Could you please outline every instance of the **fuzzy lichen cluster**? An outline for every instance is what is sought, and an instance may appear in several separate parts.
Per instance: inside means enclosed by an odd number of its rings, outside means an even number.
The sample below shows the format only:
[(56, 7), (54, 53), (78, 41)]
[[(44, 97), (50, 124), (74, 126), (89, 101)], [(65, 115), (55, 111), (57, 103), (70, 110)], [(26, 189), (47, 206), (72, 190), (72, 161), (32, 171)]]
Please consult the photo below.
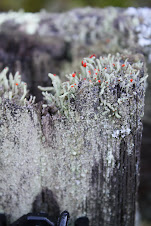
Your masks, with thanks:
[[(72, 72), (71, 74), (67, 75), (68, 81), (62, 83), (58, 76), (54, 74), (49, 73), (48, 75), (52, 81), (53, 87), (44, 87), (38, 86), (39, 89), (43, 91), (42, 93), (48, 105), (55, 105), (62, 112), (67, 116), (69, 115), (70, 107), (70, 99), (76, 97), (76, 93), (79, 89), (78, 82), (87, 82), (91, 86), (98, 86), (100, 91), (99, 92), (99, 96), (100, 104), (103, 109), (102, 115), (114, 116), (117, 118), (122, 118), (118, 111), (119, 105), (126, 101), (132, 95), (136, 95), (135, 91), (140, 84), (146, 80), (147, 76), (140, 78), (140, 72), (143, 68), (143, 63), (141, 62), (130, 64), (127, 59), (123, 60), (121, 55), (117, 53), (116, 56), (110, 54), (106, 57), (102, 57), (96, 58), (95, 54), (94, 54), (87, 58), (84, 58), (81, 63), (81, 72)], [(115, 90), (117, 93), (117, 97), (111, 100), (110, 93), (114, 93)], [(118, 95), (118, 91), (119, 89), (120, 95)], [(47, 91), (52, 91), (52, 93)]]
[[(136, 36), (137, 34), (137, 42), (140, 47), (142, 47), (143, 51), (148, 57), (147, 61), (148, 61), (149, 64), (151, 61), (151, 47), (150, 49), (151, 43), (151, 9), (146, 7), (142, 8), (135, 8), (131, 7), (127, 9), (124, 14), (127, 16), (127, 20), (131, 21), (131, 28), (133, 25), (133, 32)], [(135, 23), (133, 22), (135, 19)]]
[(87, 45), (94, 44), (99, 41), (107, 45), (107, 49), (111, 50), (112, 48), (117, 50), (120, 45), (123, 48), (131, 46), (137, 44), (145, 48), (144, 53), (148, 52), (148, 47), (150, 47), (151, 42), (150, 38), (151, 16), (151, 9), (147, 8), (134, 8), (130, 7), (125, 10), (119, 8), (109, 7), (103, 9), (88, 7), (80, 8), (74, 9), (64, 13), (58, 13), (50, 14), (44, 11), (37, 13), (25, 13), (21, 10), (17, 12), (10, 11), (9, 13), (0, 13), (0, 29), (5, 30), (6, 23), (9, 23), (10, 30), (13, 32), (14, 28), (20, 31), (20, 32), (24, 32), (30, 35), (35, 35), (43, 36), (44, 34), (49, 36), (62, 37), (65, 41), (73, 43), (82, 43)]
[(34, 13), (36, 14), (30, 13), (25, 13), (22, 9), (17, 12), (11, 11), (7, 12), (9, 13), (2, 12), (0, 15), (0, 29), (8, 20), (10, 24), (10, 20), (13, 25), (13, 22), (16, 26), (14, 27), (19, 27), (19, 30), (22, 32), (24, 32), (24, 30), (27, 34), (32, 35), (36, 32), (38, 28), (38, 24), (40, 20), (39, 13)]
[(25, 105), (26, 103), (31, 104), (33, 104), (35, 101), (35, 97), (30, 96), (30, 99), (27, 101), (26, 97), (28, 93), (27, 86), (27, 84), (26, 83), (21, 81), (21, 74), (20, 76), (19, 72), (16, 72), (14, 76), (10, 72), (8, 77), (7, 79), (7, 74), (9, 70), (9, 68), (7, 67), (3, 69), (3, 70), (0, 74), (0, 105), (4, 99), (10, 99), (8, 100), (13, 101), (16, 103), (20, 103), (18, 104)]

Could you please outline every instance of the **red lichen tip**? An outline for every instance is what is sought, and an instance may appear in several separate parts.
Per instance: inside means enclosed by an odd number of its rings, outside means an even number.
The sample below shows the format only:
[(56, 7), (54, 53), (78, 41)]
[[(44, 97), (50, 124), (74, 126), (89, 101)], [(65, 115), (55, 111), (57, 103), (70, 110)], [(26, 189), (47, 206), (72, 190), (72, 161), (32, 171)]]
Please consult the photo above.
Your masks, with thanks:
[(133, 82), (133, 79), (130, 79), (130, 82)]
[(86, 67), (87, 66), (85, 62), (84, 64), (83, 60), (81, 63), (83, 67)]
[(88, 58), (97, 57), (95, 56), (97, 55), (93, 54)]
[(106, 39), (106, 43), (109, 43), (110, 41), (110, 39)]
[(86, 80), (86, 78), (83, 79)]
[(91, 80), (88, 81), (91, 82)]
[(98, 80), (99, 84), (101, 81), (102, 80)]
[(90, 75), (91, 73), (91, 71), (87, 71), (89, 72)]
[(115, 67), (115, 64), (112, 65)]
[(72, 84), (71, 87), (74, 87)]
[(55, 76), (56, 76), (56, 74), (52, 74)]
[(105, 69), (107, 69), (106, 66)]
[(94, 73), (97, 75), (99, 73)]
[(125, 64), (122, 64), (122, 67), (125, 67)]
[(15, 84), (18, 86), (18, 83)]
[(73, 84), (76, 85), (76, 84), (77, 83)]
[(73, 72), (72, 77), (75, 77), (77, 75), (74, 73)]

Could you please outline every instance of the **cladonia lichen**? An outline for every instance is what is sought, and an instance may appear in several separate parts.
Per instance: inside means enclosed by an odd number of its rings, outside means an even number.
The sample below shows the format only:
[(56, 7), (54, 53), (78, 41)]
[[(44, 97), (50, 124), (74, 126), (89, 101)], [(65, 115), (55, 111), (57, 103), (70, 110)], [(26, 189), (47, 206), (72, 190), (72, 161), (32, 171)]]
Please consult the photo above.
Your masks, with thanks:
[(14, 76), (10, 72), (8, 77), (7, 79), (7, 74), (9, 70), (9, 68), (7, 67), (3, 69), (3, 70), (0, 74), (0, 105), (4, 99), (9, 99), (9, 100), (14, 102), (17, 104), (21, 105), (30, 104), (34, 104), (35, 100), (35, 97), (31, 96), (30, 96), (29, 100), (26, 99), (28, 92), (27, 88), (27, 84), (25, 82), (21, 81), (21, 74), (20, 76), (19, 72), (16, 72)]
[[(52, 80), (53, 87), (44, 87), (38, 86), (39, 89), (43, 91), (42, 93), (47, 103), (47, 105), (43, 105), (44, 108), (48, 105), (55, 105), (62, 113), (68, 116), (70, 111), (70, 98), (76, 98), (76, 94), (79, 88), (78, 84), (81, 82), (85, 83), (86, 82), (91, 86), (98, 86), (100, 91), (99, 92), (99, 96), (100, 104), (103, 109), (102, 115), (106, 115), (110, 117), (115, 116), (117, 119), (122, 117), (119, 113), (118, 108), (121, 104), (129, 99), (131, 95), (135, 95), (134, 88), (138, 86), (146, 80), (147, 76), (142, 78), (138, 76), (143, 68), (143, 62), (132, 63), (130, 64), (127, 59), (123, 60), (122, 56), (117, 52), (116, 56), (110, 54), (106, 57), (102, 57), (96, 58), (95, 54), (83, 59), (81, 63), (81, 72), (72, 72), (71, 74), (67, 75), (68, 81), (62, 83), (58, 76), (54, 74), (49, 73), (48, 75)], [(114, 93), (115, 90), (118, 96), (113, 100), (109, 99), (110, 97), (110, 92)], [(52, 91), (53, 93), (48, 92)]]
[(39, 13), (25, 13), (22, 9), (17, 12), (9, 11), (9, 13), (2, 12), (0, 15), (0, 27), (8, 21), (12, 23), (18, 24), (16, 25), (19, 26), (19, 30), (22, 32), (26, 32), (29, 35), (33, 35), (38, 30), (40, 18)]

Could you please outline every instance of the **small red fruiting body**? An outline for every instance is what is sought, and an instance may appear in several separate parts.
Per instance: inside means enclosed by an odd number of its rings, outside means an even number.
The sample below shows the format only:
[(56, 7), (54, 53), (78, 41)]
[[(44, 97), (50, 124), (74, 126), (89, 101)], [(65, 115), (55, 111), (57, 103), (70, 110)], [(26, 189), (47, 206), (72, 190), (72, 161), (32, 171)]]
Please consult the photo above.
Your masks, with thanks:
[(87, 66), (85, 62), (84, 64), (83, 60), (81, 63), (83, 67), (86, 67)]
[(97, 57), (95, 56), (97, 55), (93, 54), (88, 58)]
[(109, 43), (110, 41), (110, 39), (106, 39), (106, 43)]

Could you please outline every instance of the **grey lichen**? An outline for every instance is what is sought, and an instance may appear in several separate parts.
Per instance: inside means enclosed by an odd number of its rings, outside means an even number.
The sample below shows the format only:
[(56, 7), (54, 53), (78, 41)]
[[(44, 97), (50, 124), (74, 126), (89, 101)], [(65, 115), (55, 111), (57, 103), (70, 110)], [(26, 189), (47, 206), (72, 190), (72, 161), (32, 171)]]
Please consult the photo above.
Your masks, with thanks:
[[(134, 87), (140, 86), (141, 83), (145, 82), (148, 75), (140, 79), (140, 73), (143, 68), (143, 62), (132, 63), (128, 62), (128, 59), (123, 60), (123, 56), (118, 53), (117, 52), (116, 56), (110, 54), (106, 57), (102, 57), (96, 58), (95, 54), (83, 59), (81, 63), (81, 72), (72, 72), (71, 74), (67, 75), (68, 81), (62, 83), (58, 76), (50, 73), (47, 75), (52, 79), (53, 87), (44, 87), (38, 86), (39, 89), (43, 91), (42, 93), (47, 104), (42, 106), (45, 107), (48, 105), (55, 106), (66, 116), (70, 116), (70, 102), (71, 98), (75, 99), (77, 94), (80, 87), (79, 84), (82, 83), (87, 83), (88, 86), (99, 86), (99, 96), (100, 106), (104, 109), (102, 115), (106, 115), (109, 117), (115, 116), (116, 118), (120, 118), (123, 116), (119, 113), (118, 109), (121, 104), (136, 94)], [(110, 93), (115, 91), (117, 92), (117, 97), (112, 100)], [(48, 91), (53, 91), (53, 93), (48, 93)]]
[(9, 73), (9, 77), (7, 79), (7, 74), (9, 70), (9, 68), (7, 67), (3, 69), (3, 70), (0, 74), (0, 105), (4, 99), (8, 99), (13, 102), (20, 105), (30, 104), (34, 104), (35, 100), (35, 97), (31, 96), (30, 96), (29, 100), (26, 99), (28, 92), (27, 88), (27, 84), (25, 82), (21, 81), (21, 75), (17, 71), (13, 77), (12, 73)]
[(87, 7), (80, 9), (72, 9), (71, 11), (63, 13), (58, 13), (50, 14), (44, 11), (36, 13), (24, 13), (23, 9), (18, 12), (1, 13), (0, 18), (0, 29), (5, 30), (6, 23), (9, 22), (10, 32), (12, 32), (16, 29), (21, 32), (31, 35), (41, 36), (45, 35), (50, 37), (54, 37), (54, 32), (57, 37), (61, 36), (65, 41), (70, 43), (73, 45), (78, 42), (78, 44), (91, 45), (101, 41), (104, 45), (103, 46), (110, 51), (112, 49), (116, 51), (121, 48), (133, 47), (137, 45), (144, 48), (143, 52), (144, 52), (150, 55), (149, 47), (151, 43), (150, 38), (150, 30), (151, 25), (150, 21), (151, 9), (147, 8), (134, 8), (130, 7), (125, 10), (118, 8), (110, 7), (102, 9), (96, 8)]
[(3, 27), (3, 23), (5, 24), (6, 20), (7, 21), (11, 22), (10, 21), (14, 23), (21, 28), (18, 29), (22, 32), (27, 31), (25, 32), (29, 35), (32, 35), (37, 31), (40, 19), (39, 14), (40, 13), (34, 13), (36, 14), (30, 13), (25, 13), (22, 9), (17, 12), (11, 11), (9, 11), (9, 13), (2, 12), (0, 15), (0, 29), (2, 25)]

